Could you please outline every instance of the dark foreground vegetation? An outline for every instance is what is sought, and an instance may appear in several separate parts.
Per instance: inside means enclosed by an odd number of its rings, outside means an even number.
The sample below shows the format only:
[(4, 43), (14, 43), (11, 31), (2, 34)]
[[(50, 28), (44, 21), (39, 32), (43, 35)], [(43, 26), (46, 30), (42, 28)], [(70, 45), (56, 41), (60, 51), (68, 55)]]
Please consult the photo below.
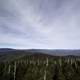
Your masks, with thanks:
[(80, 58), (78, 57), (73, 56), (59, 57), (40, 54), (36, 54), (32, 55), (27, 55), (10, 61), (9, 60), (5, 62), (3, 61), (0, 62), (0, 80), (80, 80)]

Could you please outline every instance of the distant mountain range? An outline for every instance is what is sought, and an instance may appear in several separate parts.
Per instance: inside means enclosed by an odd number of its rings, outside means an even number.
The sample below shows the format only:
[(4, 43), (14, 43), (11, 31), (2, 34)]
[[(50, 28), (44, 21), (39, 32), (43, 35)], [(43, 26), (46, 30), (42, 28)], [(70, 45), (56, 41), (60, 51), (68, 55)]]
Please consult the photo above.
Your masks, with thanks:
[(22, 52), (24, 55), (24, 53), (26, 54), (33, 53), (31, 54), (35, 53), (39, 53), (51, 55), (60, 56), (73, 55), (80, 56), (80, 50), (78, 50), (80, 49), (76, 50), (62, 49), (18, 49), (4, 48), (0, 48), (0, 55), (6, 54), (10, 54), (15, 53), (13, 54), (17, 53), (15, 54), (19, 53), (18, 54)]
[(56, 50), (48, 49), (18, 49), (4, 48), (0, 48), (0, 62), (12, 61), (13, 60), (26, 56), (40, 56), (38, 57), (44, 56), (57, 57), (57, 56), (70, 57), (80, 57), (80, 50), (68, 50), (60, 49)]

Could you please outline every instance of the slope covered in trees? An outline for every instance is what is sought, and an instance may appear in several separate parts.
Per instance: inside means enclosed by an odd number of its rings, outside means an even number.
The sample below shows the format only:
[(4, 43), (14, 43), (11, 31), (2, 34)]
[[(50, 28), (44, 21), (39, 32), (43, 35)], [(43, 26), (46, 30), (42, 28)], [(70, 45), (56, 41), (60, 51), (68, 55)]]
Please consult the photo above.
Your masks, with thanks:
[(54, 56), (43, 54), (37, 53), (39, 54), (27, 55), (20, 57), (15, 58), (11, 60), (8, 59), (7, 61), (1, 61), (0, 64), (0, 80), (80, 80), (80, 57), (72, 56)]

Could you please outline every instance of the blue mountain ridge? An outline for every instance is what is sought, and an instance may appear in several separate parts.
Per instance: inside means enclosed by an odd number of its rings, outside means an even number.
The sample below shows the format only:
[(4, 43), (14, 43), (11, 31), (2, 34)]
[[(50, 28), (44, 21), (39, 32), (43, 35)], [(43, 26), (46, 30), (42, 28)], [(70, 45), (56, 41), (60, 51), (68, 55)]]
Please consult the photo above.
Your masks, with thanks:
[(26, 52), (39, 53), (47, 54), (52, 55), (64, 56), (67, 55), (73, 55), (80, 56), (80, 50), (78, 49), (72, 49), (74, 50), (70, 49), (19, 49), (5, 48), (0, 48), (0, 55), (5, 54), (9, 54), (17, 52), (21, 52), (22, 51), (26, 53)]

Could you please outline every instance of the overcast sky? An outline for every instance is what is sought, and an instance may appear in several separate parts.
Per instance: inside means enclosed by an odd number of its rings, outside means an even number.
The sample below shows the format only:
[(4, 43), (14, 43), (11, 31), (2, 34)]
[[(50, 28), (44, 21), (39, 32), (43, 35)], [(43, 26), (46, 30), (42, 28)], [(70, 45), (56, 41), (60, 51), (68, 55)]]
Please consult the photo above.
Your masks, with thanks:
[(0, 47), (18, 48), (37, 48), (44, 49), (42, 48), (57, 49), (79, 49), (80, 47), (80, 0), (0, 0)]

